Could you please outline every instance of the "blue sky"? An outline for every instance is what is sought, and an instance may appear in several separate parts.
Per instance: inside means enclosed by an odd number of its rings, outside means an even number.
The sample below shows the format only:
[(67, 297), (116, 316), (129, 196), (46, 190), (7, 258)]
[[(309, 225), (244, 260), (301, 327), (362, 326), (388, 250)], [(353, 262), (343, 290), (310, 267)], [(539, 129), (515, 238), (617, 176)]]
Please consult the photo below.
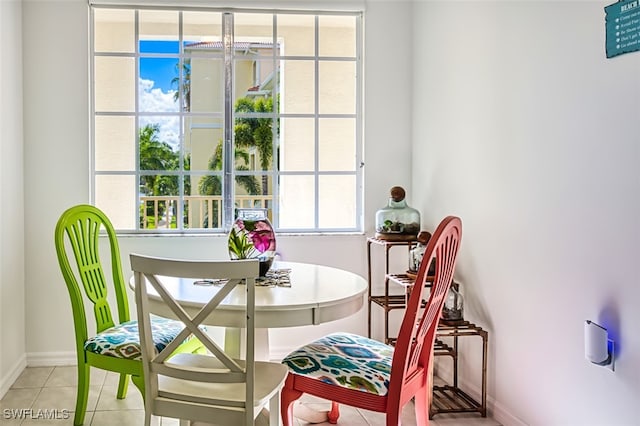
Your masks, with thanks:
[[(165, 92), (178, 89), (171, 85), (171, 80), (177, 76), (177, 71), (176, 66), (178, 62), (178, 57), (172, 58), (140, 58), (140, 76), (142, 79), (154, 81), (154, 87), (159, 88)], [(141, 53), (160, 53), (177, 54), (179, 51), (179, 42), (175, 41), (140, 41), (140, 49)]]
[[(141, 111), (150, 112), (178, 112), (178, 106), (173, 97), (177, 87), (171, 85), (171, 80), (177, 76), (176, 65), (178, 61), (177, 57), (171, 58), (140, 58), (139, 102)], [(160, 115), (141, 118), (140, 125), (151, 124), (158, 124), (160, 128), (158, 139), (172, 145), (174, 149), (178, 149), (180, 138), (180, 124), (178, 116), (165, 116)], [(140, 49), (142, 53), (157, 53), (178, 54), (179, 42), (155, 41), (140, 41)]]
[(159, 88), (166, 92), (170, 90), (176, 90), (177, 86), (172, 86), (171, 81), (173, 78), (177, 77), (176, 66), (178, 61), (177, 58), (140, 58), (140, 76), (142, 79), (154, 81), (154, 87)]

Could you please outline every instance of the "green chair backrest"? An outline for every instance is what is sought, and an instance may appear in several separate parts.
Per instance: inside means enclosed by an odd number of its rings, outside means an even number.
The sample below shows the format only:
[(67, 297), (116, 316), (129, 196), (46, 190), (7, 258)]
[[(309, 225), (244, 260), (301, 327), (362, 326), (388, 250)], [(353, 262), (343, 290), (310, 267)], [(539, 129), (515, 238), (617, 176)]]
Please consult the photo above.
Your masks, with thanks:
[[(111, 276), (116, 296), (119, 322), (129, 321), (129, 307), (122, 270), (119, 248), (115, 231), (108, 217), (99, 209), (90, 205), (77, 205), (65, 211), (58, 220), (55, 232), (55, 246), (60, 267), (70, 295), (73, 312), (76, 342), (80, 354), (88, 337), (87, 324), (85, 313), (85, 297), (93, 306), (96, 322), (97, 333), (116, 325), (107, 299), (108, 283), (100, 258), (99, 243), (101, 231), (104, 231), (109, 241), (112, 271)], [(71, 248), (73, 256), (68, 253), (67, 247)], [(71, 266), (73, 261), (75, 268)]]

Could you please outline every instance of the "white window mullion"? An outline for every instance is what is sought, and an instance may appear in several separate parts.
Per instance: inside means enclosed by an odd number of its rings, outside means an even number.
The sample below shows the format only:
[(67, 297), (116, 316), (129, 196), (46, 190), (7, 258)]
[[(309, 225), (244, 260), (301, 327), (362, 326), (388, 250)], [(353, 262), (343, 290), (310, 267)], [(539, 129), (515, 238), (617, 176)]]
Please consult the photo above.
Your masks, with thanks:
[(363, 218), (363, 210), (364, 212), (363, 200), (364, 188), (363, 183), (364, 165), (365, 167), (363, 152), (363, 118), (362, 114), (363, 84), (363, 74), (364, 70), (362, 62), (362, 48), (363, 44), (362, 35), (362, 15), (358, 15), (356, 19), (356, 131), (356, 185), (357, 189), (356, 193), (358, 194), (356, 202), (356, 229), (364, 229)]
[[(135, 177), (136, 205), (139, 207), (133, 212), (136, 226), (136, 229), (141, 230), (141, 226), (139, 218), (140, 204), (141, 197), (140, 192), (141, 171), (140, 164), (140, 116), (139, 105), (140, 101), (139, 86), (140, 71), (139, 73), (140, 63), (140, 51), (139, 28), (139, 10), (134, 10), (134, 30), (135, 46), (134, 50), (135, 54), (135, 72), (134, 117), (135, 115), (134, 126), (135, 131), (134, 140), (136, 141), (135, 146)], [(146, 209), (146, 206), (143, 206), (143, 213)]]
[[(93, 203), (95, 203), (96, 195), (96, 172), (95, 174), (96, 166), (95, 158), (96, 154), (96, 136), (95, 132), (96, 124), (95, 85), (92, 84), (90, 88), (90, 137), (91, 145), (89, 151), (89, 161), (91, 173), (90, 178), (89, 196)], [(92, 46), (91, 50), (89, 67), (89, 81), (94, 80), (95, 70), (95, 62), (96, 52), (94, 47), (95, 45), (95, 36), (94, 31), (90, 31), (89, 38), (89, 46)], [(90, 7), (90, 21), (93, 25), (95, 18), (95, 9)], [(137, 212), (132, 213), (137, 214)]]
[(320, 95), (319, 86), (319, 16), (316, 15), (314, 19), (315, 20), (314, 29), (314, 39), (315, 43), (314, 50), (314, 189), (315, 197), (314, 228), (319, 229), (320, 194), (319, 173), (319, 158), (320, 152), (319, 141), (320, 143), (319, 134), (319, 99)]
[(273, 81), (272, 98), (273, 102), (272, 113), (272, 153), (271, 170), (272, 200), (271, 204), (273, 224), (277, 229), (279, 225), (279, 192), (280, 170), (275, 165), (280, 163), (277, 157), (278, 151), (277, 147), (281, 144), (277, 133), (283, 134), (277, 131), (281, 122), (279, 118), (280, 108), (279, 99), (280, 101), (280, 75), (279, 62), (276, 56), (281, 55), (278, 37), (277, 14), (273, 14), (272, 29), (273, 27), (272, 56)]
[(224, 12), (222, 25), (223, 31), (224, 83), (224, 136), (223, 159), (223, 171), (224, 169), (222, 194), (223, 204), (223, 229), (229, 230), (233, 224), (234, 218), (235, 193), (233, 123), (234, 119), (233, 108), (233, 85), (234, 23), (233, 14)]
[[(178, 32), (179, 48), (178, 71), (178, 91), (180, 134), (179, 151), (180, 155), (179, 160), (179, 165), (178, 186), (179, 190), (176, 217), (176, 227), (180, 230), (184, 230), (184, 217), (186, 200), (185, 199), (185, 185), (184, 185), (186, 174), (184, 173), (185, 151), (184, 140), (185, 118), (183, 104), (184, 106), (184, 82), (185, 78), (184, 69), (184, 62), (183, 23), (183, 13), (179, 10), (178, 17)], [(190, 204), (188, 208), (193, 208)]]

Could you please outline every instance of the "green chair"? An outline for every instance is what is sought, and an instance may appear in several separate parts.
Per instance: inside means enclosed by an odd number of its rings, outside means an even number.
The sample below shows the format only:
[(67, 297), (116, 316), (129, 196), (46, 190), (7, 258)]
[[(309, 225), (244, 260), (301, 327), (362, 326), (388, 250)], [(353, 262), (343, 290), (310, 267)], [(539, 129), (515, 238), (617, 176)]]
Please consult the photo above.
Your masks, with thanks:
[[(55, 246), (60, 267), (70, 295), (74, 321), (78, 371), (77, 398), (73, 425), (83, 425), (87, 403), (91, 367), (120, 373), (117, 399), (126, 398), (129, 375), (144, 397), (144, 379), (137, 321), (130, 319), (128, 299), (122, 271), (120, 253), (115, 231), (108, 217), (99, 209), (90, 205), (77, 205), (66, 210), (59, 219), (55, 231)], [(184, 327), (181, 322), (154, 316), (152, 323), (153, 338), (156, 348), (160, 351), (177, 336)], [(101, 262), (99, 246), (101, 231), (104, 231), (110, 247), (111, 280), (107, 279)], [(202, 353), (207, 351), (199, 340), (192, 337), (182, 343), (175, 352)], [(85, 305), (85, 300), (93, 305), (96, 327), (96, 333), (89, 336)], [(112, 282), (117, 306), (118, 320), (114, 318), (107, 299), (109, 281)], [(73, 257), (69, 256), (72, 250)]]

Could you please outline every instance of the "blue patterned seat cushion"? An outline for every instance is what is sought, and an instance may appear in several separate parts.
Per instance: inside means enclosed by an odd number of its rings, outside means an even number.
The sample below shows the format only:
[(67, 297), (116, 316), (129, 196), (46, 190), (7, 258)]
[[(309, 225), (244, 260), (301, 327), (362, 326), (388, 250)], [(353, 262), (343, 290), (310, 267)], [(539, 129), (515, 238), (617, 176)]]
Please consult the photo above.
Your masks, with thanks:
[(388, 393), (393, 347), (371, 339), (350, 333), (333, 333), (306, 345), (292, 352), (283, 359), (282, 363), (287, 365), (293, 373), (314, 378), (329, 384), (345, 387), (383, 396)]
[[(100, 333), (88, 339), (84, 345), (84, 349), (88, 351), (103, 355), (135, 360), (141, 360), (140, 340), (139, 338), (138, 323), (135, 319), (115, 326)], [(165, 348), (178, 334), (184, 327), (183, 323), (178, 321), (157, 316), (151, 314), (151, 329), (155, 347), (158, 352)], [(188, 339), (193, 338), (191, 335)]]

